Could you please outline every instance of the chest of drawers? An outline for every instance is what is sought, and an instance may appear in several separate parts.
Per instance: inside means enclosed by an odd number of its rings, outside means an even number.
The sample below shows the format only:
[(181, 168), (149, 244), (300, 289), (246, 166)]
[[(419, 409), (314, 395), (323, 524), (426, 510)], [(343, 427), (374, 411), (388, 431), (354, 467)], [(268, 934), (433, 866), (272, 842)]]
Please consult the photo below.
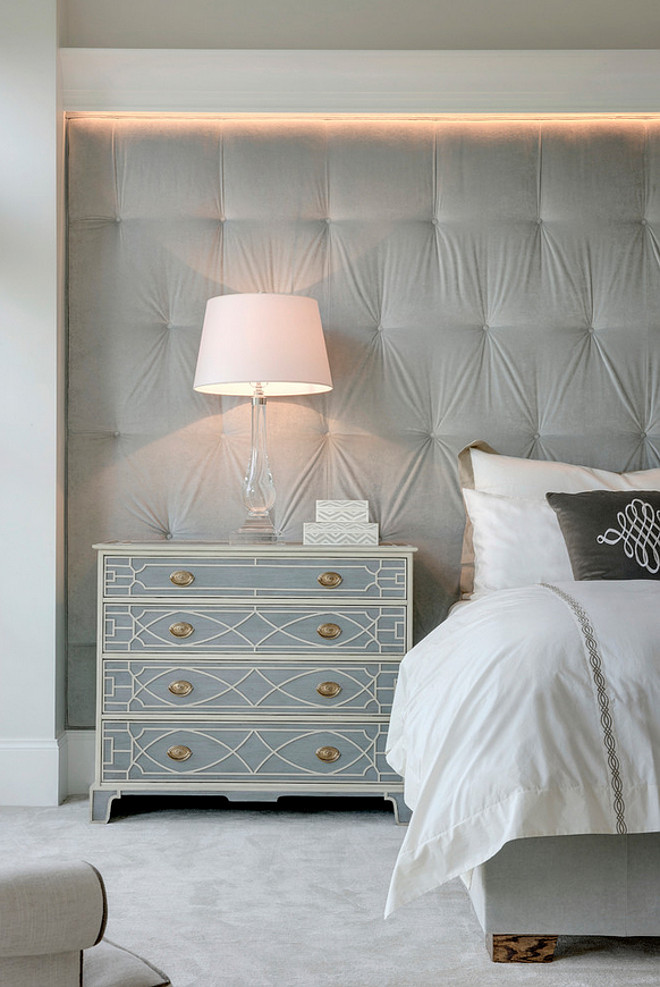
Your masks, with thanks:
[(234, 800), (274, 800), (285, 794), (324, 795), (380, 795), (393, 802), (396, 820), (406, 822), (409, 812), (402, 799), (402, 782), (385, 761), (385, 742), (399, 661), (411, 645), (411, 593), (413, 548), (387, 545), (370, 547), (244, 546), (170, 542), (97, 545), (99, 563), (96, 778), (90, 794), (92, 821), (108, 821), (112, 800), (127, 794), (221, 794)]

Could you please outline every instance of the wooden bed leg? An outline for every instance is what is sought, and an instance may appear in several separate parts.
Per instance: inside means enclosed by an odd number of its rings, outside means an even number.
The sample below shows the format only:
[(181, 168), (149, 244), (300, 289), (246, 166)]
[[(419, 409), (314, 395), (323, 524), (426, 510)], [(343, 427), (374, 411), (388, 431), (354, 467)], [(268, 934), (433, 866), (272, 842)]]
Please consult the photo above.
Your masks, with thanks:
[(490, 956), (493, 962), (505, 963), (510, 962), (552, 962), (558, 936), (554, 935), (539, 936), (502, 934), (498, 935), (487, 934), (486, 939), (486, 945)]

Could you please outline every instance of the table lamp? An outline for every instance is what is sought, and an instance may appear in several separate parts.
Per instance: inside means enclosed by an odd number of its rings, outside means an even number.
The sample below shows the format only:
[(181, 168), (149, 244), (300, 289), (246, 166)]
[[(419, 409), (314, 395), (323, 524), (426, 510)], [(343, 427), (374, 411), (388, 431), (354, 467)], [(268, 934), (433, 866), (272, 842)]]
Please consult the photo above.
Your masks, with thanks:
[(270, 396), (290, 396), (325, 392), (333, 388), (318, 305), (313, 298), (294, 295), (262, 293), (245, 293), (213, 297), (207, 300), (193, 389), (206, 393), (252, 396), (251, 454), (243, 486), (243, 496), (248, 515), (238, 533), (239, 541), (272, 542), (277, 540), (271, 514), (276, 495), (268, 460), (266, 425), (266, 399)]

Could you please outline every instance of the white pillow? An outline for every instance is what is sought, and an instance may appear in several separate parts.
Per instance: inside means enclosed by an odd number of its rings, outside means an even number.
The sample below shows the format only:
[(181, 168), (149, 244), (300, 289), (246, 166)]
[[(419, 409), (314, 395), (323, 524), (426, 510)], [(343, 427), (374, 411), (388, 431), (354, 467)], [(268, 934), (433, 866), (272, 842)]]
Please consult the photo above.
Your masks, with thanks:
[(468, 489), (463, 491), (467, 512), (471, 523), (475, 559), (473, 593), (504, 589), (544, 582), (553, 582), (573, 579), (571, 563), (556, 515), (545, 500), (506, 497)]
[(546, 492), (574, 493), (597, 489), (622, 490), (660, 490), (660, 468), (626, 473), (619, 473), (559, 462), (516, 458), (490, 453), (478, 448), (470, 448), (469, 453), (471, 462), (474, 489), (510, 497), (543, 498)]
[[(459, 452), (459, 476), (464, 495), (469, 489), (516, 499), (542, 500), (547, 492), (575, 493), (595, 489), (626, 490), (660, 490), (660, 468), (624, 473), (615, 472), (559, 462), (502, 456), (497, 453), (484, 442), (474, 442)], [(474, 554), (472, 544), (472, 524), (468, 514), (464, 538), (461, 565), (461, 591), (463, 598), (473, 593)]]

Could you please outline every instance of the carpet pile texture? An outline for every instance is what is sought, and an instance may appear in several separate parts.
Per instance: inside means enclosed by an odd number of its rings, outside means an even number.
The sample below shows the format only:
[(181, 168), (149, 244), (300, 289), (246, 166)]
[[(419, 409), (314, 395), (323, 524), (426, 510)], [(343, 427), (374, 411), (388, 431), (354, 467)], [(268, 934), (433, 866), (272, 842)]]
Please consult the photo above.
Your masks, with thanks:
[(394, 825), (390, 804), (376, 800), (282, 800), (275, 805), (229, 804), (222, 799), (191, 800), (129, 799), (117, 802), (110, 825), (89, 824), (87, 801), (78, 797), (57, 808), (0, 808), (0, 851), (6, 860), (87, 859), (103, 873), (109, 900), (108, 938), (144, 956), (170, 975), (174, 987), (460, 987), (540, 984), (544, 987), (653, 987), (660, 985), (660, 939), (560, 938), (554, 963), (540, 967), (491, 964), (486, 954), (481, 930), (462, 884), (457, 880), (406, 906), (385, 921), (382, 916), (390, 874), (405, 830)]

